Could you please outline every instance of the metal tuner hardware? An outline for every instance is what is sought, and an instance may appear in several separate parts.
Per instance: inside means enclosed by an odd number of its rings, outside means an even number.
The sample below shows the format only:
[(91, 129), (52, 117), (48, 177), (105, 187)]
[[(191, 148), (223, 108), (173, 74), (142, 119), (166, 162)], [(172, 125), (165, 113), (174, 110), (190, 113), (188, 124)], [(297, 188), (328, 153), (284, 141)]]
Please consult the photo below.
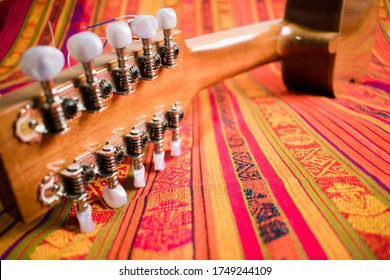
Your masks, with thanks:
[(179, 48), (177, 44), (173, 39), (172, 34), (173, 28), (175, 28), (177, 23), (177, 19), (176, 14), (174, 10), (170, 8), (163, 8), (158, 10), (156, 16), (158, 21), (159, 27), (163, 30), (164, 38), (164, 44), (159, 47), (159, 52), (161, 56), (162, 62), (162, 66), (166, 68), (171, 68), (176, 66), (175, 60), (178, 56), (179, 52)]
[(73, 163), (69, 164), (65, 169), (57, 173), (50, 173), (44, 177), (38, 189), (38, 195), (39, 199), (43, 205), (52, 207), (57, 204), (63, 199), (70, 199), (76, 202), (76, 215), (79, 222), (81, 232), (88, 232), (94, 230), (94, 223), (92, 219), (91, 207), (87, 201), (86, 185), (94, 180), (97, 174), (99, 174), (107, 179), (108, 183), (102, 190), (102, 196), (107, 205), (112, 208), (118, 208), (123, 206), (127, 201), (127, 194), (125, 190), (118, 180), (118, 174), (117, 165), (121, 163), (128, 155), (132, 160), (132, 168), (134, 179), (134, 185), (136, 188), (145, 187), (146, 183), (145, 178), (145, 167), (143, 161), (144, 153), (144, 149), (149, 142), (153, 143), (153, 161), (155, 170), (165, 170), (164, 154), (164, 137), (166, 129), (172, 130), (171, 153), (174, 157), (181, 154), (180, 145), (181, 138), (179, 133), (181, 128), (180, 123), (183, 117), (183, 112), (180, 102), (175, 102), (168, 111), (162, 111), (154, 115), (153, 119), (145, 123), (142, 121), (133, 126), (131, 130), (122, 134), (117, 134), (108, 139), (103, 147), (94, 146), (92, 150), (80, 155), (75, 158)]
[[(80, 231), (84, 233), (89, 232), (94, 230), (94, 223), (92, 219), (92, 212), (91, 207), (87, 201), (87, 194), (85, 189), (86, 179), (92, 181), (95, 174), (92, 170), (94, 169), (92, 165), (86, 166), (80, 163), (72, 163), (65, 169), (59, 173), (59, 175), (50, 174), (45, 177), (39, 187), (39, 198), (42, 204), (48, 206), (52, 206), (60, 202), (63, 198), (72, 200), (77, 203), (76, 212), (76, 216), (80, 225)], [(88, 176), (86, 176), (86, 170), (89, 170)]]
[(143, 122), (140, 124), (135, 126), (129, 133), (124, 136), (124, 141), (126, 145), (127, 154), (132, 160), (132, 169), (134, 176), (134, 186), (138, 188), (139, 187), (145, 187), (146, 184), (145, 179), (145, 168), (143, 164), (143, 158), (144, 154), (143, 149), (147, 144), (149, 140), (149, 138), (145, 130), (146, 128)]
[(91, 32), (81, 32), (70, 37), (67, 43), (67, 47), (70, 54), (78, 61), (82, 63), (85, 73), (86, 82), (79, 86), (83, 98), (86, 112), (98, 112), (105, 108), (103, 98), (109, 98), (112, 92), (112, 87), (109, 81), (100, 81), (96, 74), (96, 70), (94, 66), (94, 60), (103, 53), (103, 46), (101, 41), (97, 35)]
[[(24, 133), (17, 133), (17, 136), (24, 142), (29, 142), (38, 140), (39, 136), (35, 133), (44, 133), (57, 134), (68, 130), (68, 125), (66, 121), (66, 116), (63, 109), (64, 104), (64, 100), (57, 94), (57, 90), (54, 86), (53, 78), (61, 71), (64, 65), (64, 57), (61, 51), (53, 47), (47, 46), (37, 46), (27, 50), (21, 58), (20, 65), (22, 72), (34, 79), (40, 82), (44, 92), (44, 96), (38, 100), (38, 107), (43, 117), (44, 126), (39, 126), (37, 119), (30, 119), (28, 110), (30, 110), (31, 106), (25, 107), (20, 114), (16, 124), (20, 130), (16, 132), (21, 132), (24, 123), (29, 123), (27, 124), (33, 131), (26, 138)], [(22, 116), (26, 117), (21, 119)]]
[[(38, 46), (30, 48), (21, 58), (20, 67), (23, 73), (40, 82), (43, 94), (37, 98), (32, 99), (21, 108), (16, 118), (14, 128), (14, 134), (21, 142), (30, 144), (41, 142), (44, 134), (60, 134), (69, 130), (70, 122), (83, 116), (83, 112), (96, 113), (106, 108), (107, 104), (114, 105), (116, 100), (107, 102), (114, 94), (125, 95), (134, 91), (139, 78), (146, 80), (152, 80), (158, 77), (159, 67), (171, 68), (176, 66), (176, 59), (179, 53), (179, 48), (176, 40), (172, 35), (177, 23), (176, 12), (170, 8), (159, 9), (155, 17), (150, 15), (140, 15), (131, 20), (119, 21), (107, 24), (106, 35), (108, 43), (115, 49), (116, 59), (107, 54), (102, 55), (104, 48), (100, 37), (91, 32), (80, 32), (70, 37), (66, 44), (69, 54), (80, 63), (84, 71), (83, 75), (78, 68), (75, 75), (71, 78), (70, 72), (58, 75), (64, 67), (65, 59), (61, 51), (49, 46)], [(133, 34), (140, 38), (142, 42), (142, 50), (136, 50), (133, 45)], [(159, 26), (162, 30), (165, 38), (153, 43), (152, 37), (156, 35)], [(177, 130), (172, 122), (172, 130)], [(64, 77), (68, 80), (64, 82)]]
[(184, 113), (182, 108), (180, 104), (180, 102), (177, 102), (171, 106), (170, 110), (166, 112), (165, 117), (167, 120), (168, 124), (167, 128), (171, 130), (172, 132), (172, 138), (170, 143), (171, 151), (171, 155), (174, 156), (180, 156), (181, 154), (181, 141), (180, 132), (181, 128), (180, 123), (184, 116)]
[[(103, 198), (109, 207), (114, 208), (118, 208), (123, 206), (127, 201), (127, 196), (126, 192), (123, 187), (118, 180), (118, 173), (117, 168), (118, 158), (123, 161), (123, 147), (117, 147), (111, 144), (107, 144), (97, 151), (96, 154), (98, 164), (99, 174), (107, 178), (108, 182), (107, 186), (103, 188)], [(119, 152), (121, 155), (118, 157)]]
[(157, 73), (161, 65), (161, 59), (160, 55), (153, 50), (154, 48), (152, 44), (152, 37), (156, 34), (158, 27), (158, 23), (155, 17), (148, 15), (138, 15), (133, 21), (131, 25), (131, 29), (135, 35), (142, 39), (143, 49), (143, 55), (137, 58), (140, 67), (141, 73), (141, 79), (150, 80), (157, 78)]
[(108, 25), (106, 29), (106, 33), (108, 42), (115, 50), (117, 55), (118, 67), (113, 69), (111, 73), (115, 83), (116, 93), (121, 94), (127, 94), (133, 91), (134, 89), (132, 85), (137, 82), (140, 76), (140, 72), (137, 66), (131, 66), (128, 64), (128, 60), (126, 52), (126, 48), (132, 44), (132, 36), (130, 28), (128, 24), (124, 22), (116, 22)]
[(167, 123), (164, 117), (164, 112), (155, 115), (152, 120), (147, 123), (146, 126), (147, 132), (149, 136), (149, 139), (154, 145), (153, 155), (154, 167), (155, 170), (165, 170), (165, 161), (164, 159), (165, 153), (163, 145), (164, 141), (164, 135), (167, 127)]

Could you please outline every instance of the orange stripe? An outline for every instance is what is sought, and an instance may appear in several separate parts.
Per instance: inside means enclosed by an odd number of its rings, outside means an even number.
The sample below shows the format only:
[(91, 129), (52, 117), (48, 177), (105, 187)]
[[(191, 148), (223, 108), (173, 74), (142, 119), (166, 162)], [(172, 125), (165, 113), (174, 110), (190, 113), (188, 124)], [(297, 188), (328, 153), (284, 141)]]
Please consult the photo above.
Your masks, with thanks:
[[(192, 148), (192, 178), (193, 200), (193, 220), (194, 242), (194, 259), (209, 259), (209, 254), (208, 250), (209, 244), (209, 238), (207, 228), (207, 220), (205, 207), (204, 186), (202, 182), (201, 159), (201, 139), (200, 128), (201, 124), (199, 119), (201, 107), (198, 103), (198, 98), (195, 98), (193, 104), (194, 108), (193, 111), (194, 117), (192, 118), (193, 122), (193, 138), (194, 140)], [(186, 113), (187, 117), (188, 113)]]

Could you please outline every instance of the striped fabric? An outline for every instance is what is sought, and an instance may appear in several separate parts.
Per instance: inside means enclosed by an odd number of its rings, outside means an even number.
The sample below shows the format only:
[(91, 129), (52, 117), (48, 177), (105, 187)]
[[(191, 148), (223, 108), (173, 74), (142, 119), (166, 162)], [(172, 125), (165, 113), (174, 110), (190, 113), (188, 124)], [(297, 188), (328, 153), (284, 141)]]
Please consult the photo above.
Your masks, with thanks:
[[(390, 105), (390, 5), (387, 0), (381, 0), (376, 40), (371, 63), (363, 84), (350, 84), (349, 94), (332, 99), (289, 92), (282, 82), (279, 63), (275, 63), (258, 68), (213, 86), (197, 94), (185, 114), (182, 126), (183, 152), (181, 158), (167, 156), (166, 171), (154, 172), (151, 163), (152, 151), (149, 147), (146, 156), (147, 184), (145, 188), (136, 190), (130, 186), (129, 159), (119, 166), (119, 177), (128, 192), (129, 202), (120, 209), (112, 210), (102, 201), (101, 192), (107, 181), (100, 177), (87, 187), (96, 225), (93, 233), (79, 234), (74, 205), (69, 202), (62, 203), (31, 224), (26, 224), (16, 221), (4, 212), (0, 212), (0, 259), (390, 259)], [(2, 40), (0, 47), (0, 90), (3, 95), (31, 81), (18, 71), (17, 63), (20, 56), (29, 46), (52, 43), (48, 21), (53, 25), (55, 44), (66, 54), (65, 42), (69, 36), (82, 30), (85, 26), (125, 14), (155, 13), (158, 8), (166, 6), (174, 8), (178, 14), (179, 26), (186, 38), (283, 16), (285, 0), (166, 0), (140, 1), (134, 0), (86, 1), (0, 1), (0, 32)], [(104, 37), (104, 28), (97, 27), (93, 31)]]

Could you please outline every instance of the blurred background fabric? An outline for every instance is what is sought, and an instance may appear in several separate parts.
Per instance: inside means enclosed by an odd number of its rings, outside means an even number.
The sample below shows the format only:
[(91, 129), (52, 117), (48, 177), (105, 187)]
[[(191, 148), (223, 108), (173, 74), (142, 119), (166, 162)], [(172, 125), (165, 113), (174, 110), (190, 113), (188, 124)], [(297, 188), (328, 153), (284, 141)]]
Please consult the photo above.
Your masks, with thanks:
[[(351, 84), (348, 94), (333, 99), (287, 91), (282, 81), (279, 63), (274, 63), (249, 71), (199, 92), (186, 112), (182, 126), (183, 154), (177, 158), (168, 156), (166, 170), (157, 172), (151, 169), (151, 148), (146, 155), (147, 187), (137, 190), (129, 185), (129, 159), (119, 166), (121, 183), (125, 186), (129, 197), (128, 203), (120, 209), (110, 209), (101, 198), (101, 190), (108, 182), (101, 176), (87, 186), (88, 200), (92, 206), (95, 231), (85, 234), (79, 233), (74, 204), (66, 200), (34, 222), (25, 224), (10, 217), (0, 205), (0, 259), (390, 259), (390, 97), (390, 3), (386, 0), (380, 0), (379, 13), (375, 44), (367, 74), (362, 84)], [(0, 3), (0, 97), (32, 81), (20, 72), (17, 61), (30, 46), (55, 44), (67, 56), (66, 41), (71, 35), (85, 30), (85, 26), (92, 25), (125, 14), (155, 14), (160, 7), (171, 7), (177, 12), (178, 27), (187, 38), (271, 19), (283, 17), (285, 0), (114, 0), (78, 1), (6, 0)], [(105, 37), (104, 25), (90, 29), (101, 37)], [(53, 26), (53, 39), (48, 22)]]

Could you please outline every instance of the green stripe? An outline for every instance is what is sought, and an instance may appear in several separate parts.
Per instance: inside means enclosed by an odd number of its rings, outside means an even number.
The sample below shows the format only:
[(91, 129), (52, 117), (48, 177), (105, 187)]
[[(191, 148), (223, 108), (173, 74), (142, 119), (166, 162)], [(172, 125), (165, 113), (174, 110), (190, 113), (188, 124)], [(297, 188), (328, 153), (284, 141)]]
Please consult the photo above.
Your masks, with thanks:
[[(67, 200), (62, 203), (56, 206), (48, 218), (44, 223), (34, 230), (16, 246), (8, 256), (7, 259), (28, 259), (34, 251), (42, 242), (47, 236), (57, 229), (63, 225), (67, 218), (70, 210), (74, 202)], [(26, 251), (22, 255), (18, 255), (24, 250)], [(63, 209), (60, 217), (59, 214), (61, 209)], [(33, 240), (34, 240), (32, 244), (28, 244)], [(56, 223), (55, 220), (59, 217)]]

